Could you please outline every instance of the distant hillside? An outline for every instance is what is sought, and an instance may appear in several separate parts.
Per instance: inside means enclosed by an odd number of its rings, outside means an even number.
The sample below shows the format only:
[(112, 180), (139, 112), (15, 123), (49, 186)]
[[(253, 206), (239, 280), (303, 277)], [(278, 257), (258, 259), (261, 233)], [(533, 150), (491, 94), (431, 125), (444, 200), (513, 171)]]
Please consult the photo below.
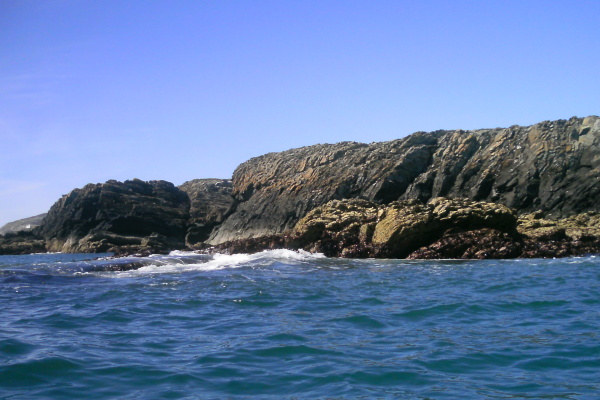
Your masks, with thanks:
[(43, 219), (46, 215), (46, 213), (39, 215), (19, 220), (12, 222), (6, 224), (0, 228), (0, 234), (4, 234), (14, 232), (31, 230), (36, 227), (40, 225)]

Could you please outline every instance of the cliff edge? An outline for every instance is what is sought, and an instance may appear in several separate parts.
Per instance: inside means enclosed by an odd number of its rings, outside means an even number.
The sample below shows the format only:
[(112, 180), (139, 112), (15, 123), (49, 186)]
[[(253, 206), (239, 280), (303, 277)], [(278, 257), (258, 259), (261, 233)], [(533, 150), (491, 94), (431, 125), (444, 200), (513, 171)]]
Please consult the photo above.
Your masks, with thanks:
[(438, 197), (498, 203), (517, 210), (520, 214), (542, 210), (548, 218), (557, 219), (588, 211), (600, 211), (600, 118), (595, 115), (585, 118), (574, 117), (568, 120), (546, 121), (530, 126), (513, 126), (508, 128), (419, 132), (398, 140), (368, 144), (348, 142), (310, 146), (256, 157), (240, 165), (233, 174), (233, 204), (226, 220), (211, 233), (208, 243), (214, 245), (230, 241), (283, 233), (291, 229), (312, 210), (332, 200), (359, 198), (382, 204), (411, 199), (425, 202)]

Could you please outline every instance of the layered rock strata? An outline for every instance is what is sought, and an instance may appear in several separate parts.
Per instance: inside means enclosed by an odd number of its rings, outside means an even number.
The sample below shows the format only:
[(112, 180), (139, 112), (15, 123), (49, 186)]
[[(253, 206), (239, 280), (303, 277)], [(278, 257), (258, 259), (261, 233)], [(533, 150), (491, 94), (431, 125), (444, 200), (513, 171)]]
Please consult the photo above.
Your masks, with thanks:
[(197, 246), (207, 240), (210, 234), (215, 227), (222, 223), (227, 213), (233, 204), (233, 199), (231, 195), (232, 189), (232, 184), (230, 180), (216, 179), (196, 179), (184, 183), (178, 188), (187, 194), (190, 201), (189, 215), (185, 240), (186, 246), (191, 247)]
[(382, 204), (411, 199), (425, 202), (436, 197), (461, 198), (502, 204), (526, 213), (541, 209), (552, 219), (587, 211), (600, 211), (600, 117), (592, 117), (543, 122), (532, 126), (465, 131), (461, 130), (450, 131), (418, 132), (405, 138), (388, 142), (367, 144), (348, 142), (312, 146), (256, 157), (240, 165), (233, 174), (233, 194), (235, 201), (230, 215), (212, 234), (208, 242), (213, 245), (233, 240), (280, 234), (292, 228), (313, 209), (336, 199), (359, 198)]
[(89, 184), (64, 196), (54, 204), (41, 224), (33, 233), (45, 240), (47, 251), (76, 252), (114, 252), (118, 254), (143, 253), (159, 253), (194, 245), (208, 237), (212, 228), (222, 220), (232, 201), (230, 181), (217, 179), (196, 180), (187, 182), (179, 188), (166, 181), (143, 181), (135, 179), (123, 182), (111, 180), (101, 184)]
[(186, 248), (200, 249), (210, 245), (233, 251), (254, 251), (285, 246), (349, 257), (468, 258), (496, 258), (575, 255), (598, 251), (598, 215), (600, 206), (600, 117), (592, 117), (543, 122), (532, 126), (462, 131), (418, 132), (402, 139), (368, 144), (349, 142), (316, 145), (253, 158), (236, 168), (232, 181), (213, 179), (194, 180), (177, 187), (166, 181), (109, 181), (103, 184), (90, 184), (63, 197), (51, 209), (40, 226), (29, 232), (0, 238), (0, 251), (17, 252), (36, 251), (144, 253)]
[(42, 224), (35, 232), (46, 239), (48, 251), (75, 252), (93, 252), (122, 251), (126, 249), (135, 250), (145, 248), (156, 250), (183, 247), (189, 208), (189, 197), (171, 183), (164, 181), (154, 181), (146, 182), (136, 179), (123, 182), (111, 180), (103, 184), (89, 184), (80, 189), (76, 189), (64, 196), (52, 206)]

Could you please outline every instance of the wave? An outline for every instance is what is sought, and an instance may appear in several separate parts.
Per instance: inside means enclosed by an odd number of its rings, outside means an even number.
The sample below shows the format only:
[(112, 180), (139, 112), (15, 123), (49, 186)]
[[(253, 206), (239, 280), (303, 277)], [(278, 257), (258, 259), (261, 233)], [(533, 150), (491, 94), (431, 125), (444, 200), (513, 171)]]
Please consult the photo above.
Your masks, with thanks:
[(317, 253), (310, 253), (302, 250), (294, 251), (296, 250), (277, 249), (279, 250), (266, 250), (261, 252), (250, 254), (223, 254), (217, 253), (210, 255), (202, 255), (203, 259), (198, 259), (198, 254), (180, 251), (172, 252), (167, 256), (152, 256), (148, 258), (158, 262), (149, 263), (134, 269), (123, 270), (123, 273), (116, 275), (118, 277), (129, 277), (141, 274), (153, 274), (178, 273), (192, 271), (208, 271), (219, 270), (228, 268), (251, 267), (262, 267), (271, 265), (277, 263), (291, 265), (297, 265), (320, 259), (326, 258), (323, 254)]
[(92, 275), (107, 277), (131, 277), (152, 274), (179, 273), (189, 271), (208, 271), (229, 268), (270, 266), (275, 263), (286, 265), (297, 265), (325, 258), (323, 254), (312, 254), (306, 251), (280, 250), (268, 250), (253, 254), (200, 254), (189, 251), (174, 251), (167, 255), (151, 255), (147, 257), (126, 257), (116, 258), (106, 255), (99, 257), (93, 254), (66, 254), (48, 255), (50, 254), (21, 256), (0, 264), (0, 282), (16, 282), (26, 277), (33, 278), (41, 276), (69, 276)]

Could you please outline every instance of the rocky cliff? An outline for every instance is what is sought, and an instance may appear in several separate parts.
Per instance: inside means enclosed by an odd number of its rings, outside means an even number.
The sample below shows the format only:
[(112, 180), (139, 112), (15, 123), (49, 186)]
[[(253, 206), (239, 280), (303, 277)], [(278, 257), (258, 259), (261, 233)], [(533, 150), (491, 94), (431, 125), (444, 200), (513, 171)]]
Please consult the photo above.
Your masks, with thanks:
[(221, 221), (231, 202), (231, 185), (229, 181), (216, 179), (196, 180), (187, 182), (179, 188), (166, 181), (143, 181), (135, 179), (123, 182), (111, 180), (101, 184), (89, 184), (64, 196), (54, 204), (40, 226), (34, 230), (34, 234), (45, 239), (48, 251), (77, 252), (113, 252), (120, 253), (145, 252), (163, 252), (186, 247), (186, 238), (189, 246), (207, 237), (213, 227)]
[(435, 258), (528, 257), (583, 254), (600, 251), (600, 234), (597, 230), (600, 200), (600, 117), (591, 117), (539, 123), (531, 126), (463, 131), (418, 132), (404, 138), (387, 142), (366, 144), (353, 142), (315, 145), (256, 157), (240, 165), (233, 174), (233, 180), (207, 179), (192, 180), (178, 187), (166, 181), (109, 181), (103, 184), (89, 184), (62, 197), (51, 209), (39, 227), (30, 232), (0, 236), (0, 253), (24, 253), (34, 251), (145, 253), (187, 248), (201, 249), (213, 244), (218, 249), (240, 252), (286, 247), (321, 251), (331, 256)]
[(499, 203), (524, 213), (543, 210), (549, 218), (554, 219), (588, 211), (600, 211), (600, 118), (596, 116), (544, 122), (535, 125), (469, 131), (457, 130), (451, 131), (419, 132), (402, 139), (387, 142), (366, 144), (351, 142), (317, 145), (256, 157), (240, 165), (233, 174), (233, 204), (228, 217), (211, 235), (208, 242), (214, 244), (235, 240), (282, 233), (294, 227), (298, 221), (314, 209), (336, 199), (359, 198), (382, 204), (411, 199), (426, 202), (437, 197), (442, 197)]
[(35, 232), (47, 240), (49, 251), (78, 252), (95, 252), (112, 251), (115, 246), (165, 246), (175, 248), (183, 248), (189, 207), (189, 199), (187, 195), (167, 181), (154, 181), (146, 182), (136, 179), (130, 181), (120, 182), (112, 180), (102, 184), (89, 184), (81, 189), (76, 189), (64, 196), (52, 206), (42, 224)]
[(231, 195), (232, 189), (232, 184), (230, 180), (216, 179), (196, 179), (184, 183), (178, 188), (187, 194), (190, 201), (189, 215), (185, 240), (186, 245), (192, 247), (201, 243), (208, 239), (209, 235), (215, 227), (222, 223), (226, 214), (233, 204), (233, 199)]

